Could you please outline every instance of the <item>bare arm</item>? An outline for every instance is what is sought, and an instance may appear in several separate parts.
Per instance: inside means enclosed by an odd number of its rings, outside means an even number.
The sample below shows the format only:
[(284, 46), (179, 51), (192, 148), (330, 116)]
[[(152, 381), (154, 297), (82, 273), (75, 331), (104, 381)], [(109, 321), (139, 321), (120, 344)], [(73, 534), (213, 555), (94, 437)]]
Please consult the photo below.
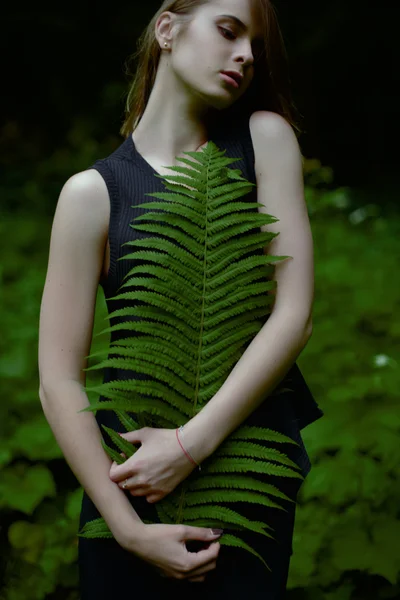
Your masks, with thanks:
[(90, 404), (83, 388), (86, 376), (82, 369), (87, 366), (85, 357), (89, 354), (92, 338), (96, 297), (102, 266), (105, 245), (107, 240), (110, 207), (107, 188), (100, 174), (93, 169), (75, 175), (68, 180), (61, 191), (53, 222), (50, 244), (48, 267), (41, 305), (39, 333), (39, 363), (40, 385), (39, 395), (45, 415), (59, 445), (71, 469), (107, 523), (117, 541), (123, 546), (128, 530), (131, 540), (133, 529), (138, 535), (143, 532), (144, 525), (132, 507), (124, 492), (110, 479), (109, 474), (112, 462), (101, 446), (101, 434), (93, 413), (77, 413)]
[(279, 218), (276, 223), (263, 226), (262, 231), (280, 232), (264, 250), (273, 255), (288, 255), (292, 257), (277, 264), (275, 268), (277, 287), (273, 309), (267, 321), (249, 345), (219, 390), (193, 419), (185, 425), (185, 442), (188, 449), (197, 460), (201, 461), (213, 452), (227, 436), (241, 424), (263, 401), (279, 402), (279, 397), (268, 400), (268, 396), (282, 380), (306, 345), (312, 333), (312, 307), (314, 291), (313, 242), (303, 188), (302, 158), (294, 132), (286, 121), (279, 115), (265, 111), (258, 111), (251, 116), (250, 125), (254, 146), (258, 201), (264, 205), (260, 210)]

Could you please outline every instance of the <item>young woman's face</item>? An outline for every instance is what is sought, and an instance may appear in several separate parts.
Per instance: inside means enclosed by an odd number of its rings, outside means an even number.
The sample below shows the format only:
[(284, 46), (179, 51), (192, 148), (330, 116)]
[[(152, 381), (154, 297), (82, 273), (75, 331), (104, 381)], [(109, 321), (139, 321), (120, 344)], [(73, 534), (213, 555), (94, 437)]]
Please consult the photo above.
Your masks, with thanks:
[[(262, 48), (263, 40), (260, 22), (252, 0), (213, 0), (198, 9), (186, 32), (174, 43), (170, 58), (173, 71), (178, 80), (194, 94), (216, 108), (227, 108), (242, 96), (250, 85), (254, 75), (254, 62)], [(244, 76), (238, 87), (234, 86), (222, 75), (220, 71), (236, 71)]]

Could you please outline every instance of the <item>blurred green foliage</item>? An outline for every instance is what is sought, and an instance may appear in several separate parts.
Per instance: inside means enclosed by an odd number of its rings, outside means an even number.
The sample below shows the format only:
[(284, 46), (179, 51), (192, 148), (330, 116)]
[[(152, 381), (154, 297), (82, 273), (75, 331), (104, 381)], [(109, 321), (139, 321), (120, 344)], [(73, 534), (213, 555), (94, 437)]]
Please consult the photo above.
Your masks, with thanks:
[[(304, 160), (306, 195), (314, 238), (315, 276), (314, 335), (297, 362), (326, 416), (302, 431), (314, 467), (300, 492), (289, 581), (289, 600), (375, 600), (399, 597), (400, 547), (400, 462), (398, 393), (400, 324), (397, 317), (400, 301), (396, 283), (398, 255), (399, 215), (383, 213), (373, 199), (361, 197), (348, 188), (334, 188), (332, 171), (315, 160)], [(78, 599), (77, 534), (82, 489), (70, 471), (43, 414), (38, 394), (37, 346), (40, 303), (46, 272), (51, 224), (57, 196), (68, 177), (110, 153), (121, 141), (115, 136), (96, 143), (93, 124), (80, 120), (74, 123), (62, 149), (38, 165), (9, 174), (1, 192), (8, 205), (0, 221), (0, 312), (1, 316), (0, 365), (2, 400), (0, 407), (0, 512), (0, 595), (5, 600)], [(109, 341), (98, 334), (103, 328), (106, 309), (102, 288), (98, 291), (92, 353)], [(94, 381), (99, 375), (89, 371), (88, 377)]]

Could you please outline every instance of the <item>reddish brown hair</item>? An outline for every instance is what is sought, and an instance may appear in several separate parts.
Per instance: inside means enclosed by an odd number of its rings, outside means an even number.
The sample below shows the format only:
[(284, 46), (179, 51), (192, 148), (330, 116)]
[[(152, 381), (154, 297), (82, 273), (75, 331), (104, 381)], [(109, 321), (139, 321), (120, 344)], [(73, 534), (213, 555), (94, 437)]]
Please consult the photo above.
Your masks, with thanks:
[[(290, 123), (297, 133), (301, 133), (298, 122), (299, 117), (291, 96), (287, 56), (284, 41), (278, 22), (275, 9), (269, 0), (254, 0), (264, 25), (264, 39), (262, 53), (255, 63), (254, 75), (251, 85), (242, 97), (230, 107), (220, 112), (218, 117), (229, 127), (238, 119), (249, 117), (255, 110), (267, 110), (278, 113)], [(127, 60), (127, 73), (129, 74), (131, 60), (137, 63), (127, 96), (124, 122), (119, 132), (126, 138), (133, 132), (143, 114), (153, 87), (161, 54), (161, 49), (155, 35), (155, 25), (158, 18), (163, 12), (168, 11), (178, 15), (178, 25), (185, 27), (191, 19), (194, 10), (213, 0), (165, 0), (160, 8), (153, 17), (137, 41), (137, 51)]]

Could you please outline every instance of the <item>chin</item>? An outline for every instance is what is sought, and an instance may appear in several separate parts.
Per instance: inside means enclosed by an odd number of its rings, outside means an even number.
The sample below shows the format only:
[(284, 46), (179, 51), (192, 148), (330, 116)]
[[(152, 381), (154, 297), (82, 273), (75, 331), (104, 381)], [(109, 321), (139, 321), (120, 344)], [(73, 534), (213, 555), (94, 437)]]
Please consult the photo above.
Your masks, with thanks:
[(231, 106), (236, 102), (238, 98), (226, 90), (222, 90), (223, 93), (219, 93), (212, 95), (208, 95), (207, 101), (209, 105), (216, 109), (221, 110), (227, 109)]

